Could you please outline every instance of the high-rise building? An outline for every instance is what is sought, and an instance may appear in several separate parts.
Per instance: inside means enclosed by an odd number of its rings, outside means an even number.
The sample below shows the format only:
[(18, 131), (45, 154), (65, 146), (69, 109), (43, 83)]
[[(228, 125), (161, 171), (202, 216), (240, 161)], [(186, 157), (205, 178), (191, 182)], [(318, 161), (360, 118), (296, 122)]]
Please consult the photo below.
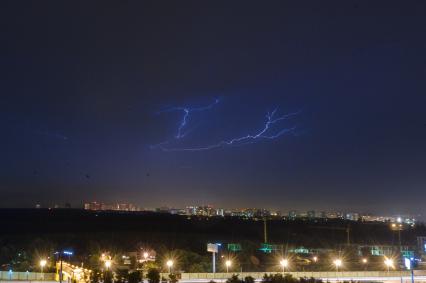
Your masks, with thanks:
[(288, 215), (289, 219), (296, 219), (297, 217), (297, 212), (295, 211), (290, 211)]
[(316, 218), (316, 214), (314, 210), (309, 211), (307, 212), (307, 216), (309, 219), (313, 219)]

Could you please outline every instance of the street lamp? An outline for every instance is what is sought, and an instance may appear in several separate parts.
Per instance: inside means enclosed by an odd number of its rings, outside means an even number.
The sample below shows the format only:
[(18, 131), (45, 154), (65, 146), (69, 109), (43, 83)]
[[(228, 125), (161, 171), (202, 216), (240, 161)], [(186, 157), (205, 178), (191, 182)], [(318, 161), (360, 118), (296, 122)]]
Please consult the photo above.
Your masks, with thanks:
[(48, 262), (44, 259), (42, 259), (42, 261), (41, 259), (39, 263), (40, 265), (42, 276), (42, 280), (44, 280), (44, 275), (43, 270), (47, 263)]
[(366, 258), (362, 258), (362, 260), (361, 261), (364, 266), (364, 270), (367, 270), (368, 259)]
[(312, 258), (315, 263), (318, 262), (318, 258), (319, 257), (315, 256)]
[(229, 273), (229, 268), (232, 264), (233, 263), (229, 260), (226, 260), (225, 264), (226, 266), (227, 273)]
[(384, 263), (387, 268), (388, 273), (389, 272), (391, 267), (393, 268), (394, 267), (394, 263), (392, 259), (386, 258), (385, 257)]
[(143, 255), (145, 261), (148, 259), (149, 255), (149, 253), (148, 252), (144, 252)]
[(104, 276), (104, 282), (106, 281), (107, 275), (109, 279), (109, 272), (108, 272), (112, 265), (112, 263), (111, 259), (105, 259), (104, 262), (105, 269)]
[(335, 259), (333, 262), (334, 266), (335, 264), (336, 270), (337, 271), (339, 271), (339, 267), (343, 266), (342, 265), (342, 260), (340, 259)]
[(169, 273), (171, 273), (171, 268), (172, 268), (174, 264), (173, 260), (168, 260), (166, 263), (167, 266), (169, 270)]
[(104, 264), (107, 270), (112, 266), (112, 264), (111, 260), (108, 259), (107, 261), (106, 259)]
[(283, 259), (281, 260), (280, 261), (280, 262), (281, 267), (282, 265), (283, 273), (285, 272), (285, 268), (287, 267), (289, 263), (288, 259)]

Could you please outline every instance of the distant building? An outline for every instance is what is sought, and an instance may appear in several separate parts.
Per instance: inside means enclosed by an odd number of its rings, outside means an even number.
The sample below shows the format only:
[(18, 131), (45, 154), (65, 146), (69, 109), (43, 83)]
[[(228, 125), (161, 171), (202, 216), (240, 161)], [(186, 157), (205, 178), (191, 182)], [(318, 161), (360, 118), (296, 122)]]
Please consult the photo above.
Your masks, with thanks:
[(288, 214), (289, 219), (292, 219), (293, 220), (297, 218), (297, 216), (298, 216), (296, 211), (290, 211)]
[(223, 218), (224, 214), (224, 209), (220, 208), (222, 209), (216, 209), (216, 216), (222, 216)]
[(84, 206), (84, 210), (106, 211), (110, 210), (115, 211), (138, 211), (142, 210), (138, 207), (132, 204), (126, 203), (122, 203), (112, 204), (102, 203), (94, 201), (94, 202), (85, 203)]
[(345, 219), (348, 220), (354, 221), (358, 221), (360, 217), (358, 213), (346, 213), (345, 215)]
[(307, 216), (309, 219), (313, 219), (316, 218), (316, 214), (315, 211), (312, 210), (307, 212)]
[(97, 202), (92, 202), (88, 203), (85, 203), (84, 205), (84, 209), (87, 210), (102, 210), (102, 204)]

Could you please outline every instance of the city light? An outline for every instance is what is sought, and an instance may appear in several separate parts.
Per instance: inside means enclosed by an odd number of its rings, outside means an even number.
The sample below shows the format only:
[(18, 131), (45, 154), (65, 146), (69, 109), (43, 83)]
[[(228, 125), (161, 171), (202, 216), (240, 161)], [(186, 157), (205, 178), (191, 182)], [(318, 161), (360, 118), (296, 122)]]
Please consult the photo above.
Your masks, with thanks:
[(232, 264), (231, 260), (226, 260), (225, 264), (226, 266), (227, 274), (229, 271), (229, 266), (230, 268)]
[(337, 272), (339, 269), (342, 265), (342, 260), (340, 259), (335, 259), (333, 262), (333, 264), (335, 265)]
[(108, 259), (107, 261), (106, 259), (104, 264), (107, 270), (112, 266), (112, 261)]
[(369, 261), (365, 258), (363, 258), (362, 261), (363, 264), (367, 264), (368, 262)]
[(43, 270), (47, 263), (48, 262), (44, 259), (41, 259), (39, 263), (42, 275), (40, 276), (42, 276), (42, 280), (44, 280), (44, 272)]
[(281, 267), (282, 265), (283, 273), (285, 272), (285, 268), (287, 267), (289, 263), (288, 259), (283, 259), (281, 260), (280, 261), (280, 262)]
[(169, 270), (169, 273), (171, 273), (171, 270), (174, 264), (173, 260), (167, 260), (166, 264)]
[(394, 268), (394, 264), (393, 260), (389, 258), (385, 258), (384, 263), (387, 268), (388, 272), (390, 271), (390, 268)]
[(149, 253), (148, 252), (144, 252), (143, 255), (144, 259), (147, 260), (149, 256)]
[(318, 262), (318, 258), (319, 257), (315, 256), (312, 258), (315, 263)]

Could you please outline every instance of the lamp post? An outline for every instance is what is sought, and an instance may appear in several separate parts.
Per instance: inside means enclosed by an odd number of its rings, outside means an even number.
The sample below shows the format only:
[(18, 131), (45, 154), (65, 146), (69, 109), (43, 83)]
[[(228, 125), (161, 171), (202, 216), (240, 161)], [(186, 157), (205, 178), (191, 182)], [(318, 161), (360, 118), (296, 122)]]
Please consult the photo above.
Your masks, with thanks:
[(229, 272), (229, 267), (231, 267), (232, 263), (230, 260), (226, 260), (225, 264), (226, 266), (226, 270), (228, 274)]
[(334, 262), (333, 262), (336, 268), (337, 273), (339, 271), (339, 267), (343, 266), (342, 265), (342, 260), (340, 259), (335, 259)]
[(110, 268), (112, 264), (111, 260), (107, 259), (109, 260), (106, 260), (104, 264), (107, 270), (109, 270), (109, 268)]
[(343, 266), (342, 265), (342, 260), (338, 258), (339, 259), (335, 259), (333, 262), (334, 266), (335, 264), (336, 270), (337, 281), (339, 281), (338, 275), (339, 267)]
[(63, 250), (53, 253), (58, 256), (58, 259), (60, 264), (59, 269), (59, 274), (58, 272), (59, 278), (59, 282), (62, 283), (63, 279), (63, 255), (68, 255), (70, 262), (70, 258), (73, 254), (73, 252), (71, 251), (66, 250)]
[(284, 275), (285, 271), (285, 270), (289, 263), (288, 259), (284, 259), (280, 260), (280, 264), (282, 267), (282, 271)]
[(368, 259), (367, 258), (363, 258), (362, 261), (363, 267), (364, 265), (364, 270), (367, 270)]
[(149, 253), (148, 252), (144, 252), (143, 255), (144, 260), (147, 261), (149, 256)]
[(393, 269), (394, 264), (392, 259), (386, 258), (385, 257), (384, 263), (387, 268), (388, 274), (390, 271), (391, 266)]
[[(108, 275), (109, 277), (109, 269), (111, 268), (112, 264), (112, 263), (111, 259), (106, 259), (104, 262), (105, 269), (104, 282), (106, 281), (107, 277)], [(110, 282), (109, 279), (108, 282)]]
[(44, 279), (44, 274), (43, 270), (44, 272), (44, 267), (46, 266), (47, 262), (45, 259), (41, 259), (43, 260), (40, 260), (39, 265), (40, 263), (41, 275), (43, 281)]
[(172, 268), (174, 264), (173, 260), (169, 260), (166, 262), (167, 268), (168, 266), (169, 273), (171, 273)]

